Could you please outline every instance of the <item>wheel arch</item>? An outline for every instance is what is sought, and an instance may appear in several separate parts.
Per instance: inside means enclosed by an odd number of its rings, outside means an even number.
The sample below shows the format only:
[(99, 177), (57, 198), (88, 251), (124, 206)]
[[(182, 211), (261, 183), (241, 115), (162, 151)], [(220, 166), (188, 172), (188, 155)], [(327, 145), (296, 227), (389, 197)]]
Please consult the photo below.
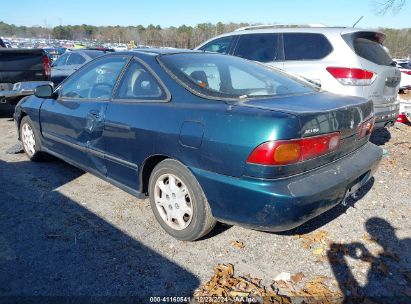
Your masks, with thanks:
[(21, 122), (24, 117), (28, 115), (24, 110), (20, 110), (20, 114), (17, 118), (16, 122), (18, 130), (18, 140), (21, 140), (20, 132)]
[(140, 171), (139, 177), (140, 185), (140, 192), (147, 195), (149, 191), (148, 189), (150, 176), (154, 168), (162, 161), (166, 159), (170, 159), (171, 157), (166, 155), (158, 154), (151, 156), (144, 160), (144, 161), (141, 166)]

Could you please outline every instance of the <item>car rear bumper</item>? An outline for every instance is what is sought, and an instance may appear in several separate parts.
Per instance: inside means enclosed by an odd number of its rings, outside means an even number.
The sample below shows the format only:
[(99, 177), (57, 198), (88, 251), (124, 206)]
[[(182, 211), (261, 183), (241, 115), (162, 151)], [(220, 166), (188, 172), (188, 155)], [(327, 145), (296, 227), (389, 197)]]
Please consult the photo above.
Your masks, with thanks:
[(226, 223), (239, 225), (258, 230), (273, 231), (282, 231), (294, 228), (326, 211), (343, 201), (349, 189), (363, 186), (375, 172), (382, 157), (382, 149), (371, 143), (367, 144), (356, 151), (332, 163), (308, 172), (280, 179), (259, 179), (243, 177), (237, 178), (223, 175), (195, 168), (191, 168), (203, 189), (209, 202), (214, 216), (219, 220)]
[(378, 104), (374, 104), (374, 110), (376, 118), (375, 127), (376, 128), (382, 128), (388, 125), (388, 124), (392, 124), (395, 122), (397, 115), (398, 117), (400, 105), (398, 101), (394, 102), (396, 103), (379, 105)]

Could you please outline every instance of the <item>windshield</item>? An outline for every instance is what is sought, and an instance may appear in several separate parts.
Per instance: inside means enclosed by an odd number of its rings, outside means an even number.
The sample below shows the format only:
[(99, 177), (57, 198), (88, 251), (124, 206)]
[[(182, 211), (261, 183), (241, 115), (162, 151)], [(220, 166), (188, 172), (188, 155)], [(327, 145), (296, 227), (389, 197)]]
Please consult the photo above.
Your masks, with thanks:
[(160, 56), (159, 60), (168, 72), (184, 86), (191, 91), (204, 97), (216, 99), (233, 99), (262, 98), (283, 95), (309, 93), (315, 91), (314, 87), (308, 83), (281, 72), (272, 69), (256, 63), (232, 56), (207, 53), (180, 53), (178, 54), (169, 54)]

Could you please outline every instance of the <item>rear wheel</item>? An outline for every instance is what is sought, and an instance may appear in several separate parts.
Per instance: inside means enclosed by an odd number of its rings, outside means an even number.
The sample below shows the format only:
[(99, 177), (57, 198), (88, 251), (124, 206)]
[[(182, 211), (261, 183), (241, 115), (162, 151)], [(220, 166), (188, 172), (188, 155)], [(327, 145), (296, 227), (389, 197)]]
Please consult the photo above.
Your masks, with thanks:
[(40, 150), (40, 144), (39, 137), (35, 129), (31, 120), (27, 115), (21, 120), (20, 127), (20, 138), (22, 142), (24, 151), (28, 158), (33, 161), (37, 161), (42, 160), (42, 153)]
[(186, 167), (176, 160), (167, 159), (159, 163), (154, 169), (151, 175), (149, 184), (150, 202), (152, 209), (157, 220), (164, 230), (171, 235), (179, 240), (192, 241), (197, 239), (208, 233), (215, 226), (216, 221), (213, 217), (207, 200), (199, 184), (194, 176)]

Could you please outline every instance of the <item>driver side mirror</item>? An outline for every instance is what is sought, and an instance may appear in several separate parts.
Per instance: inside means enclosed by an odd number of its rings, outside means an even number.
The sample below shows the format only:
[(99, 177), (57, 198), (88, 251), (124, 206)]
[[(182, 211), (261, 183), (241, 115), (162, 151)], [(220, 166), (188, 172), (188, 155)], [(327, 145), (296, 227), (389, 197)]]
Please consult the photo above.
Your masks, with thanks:
[(35, 88), (34, 95), (39, 98), (54, 99), (55, 99), (55, 95), (56, 96), (53, 91), (53, 87), (50, 85), (40, 85)]

